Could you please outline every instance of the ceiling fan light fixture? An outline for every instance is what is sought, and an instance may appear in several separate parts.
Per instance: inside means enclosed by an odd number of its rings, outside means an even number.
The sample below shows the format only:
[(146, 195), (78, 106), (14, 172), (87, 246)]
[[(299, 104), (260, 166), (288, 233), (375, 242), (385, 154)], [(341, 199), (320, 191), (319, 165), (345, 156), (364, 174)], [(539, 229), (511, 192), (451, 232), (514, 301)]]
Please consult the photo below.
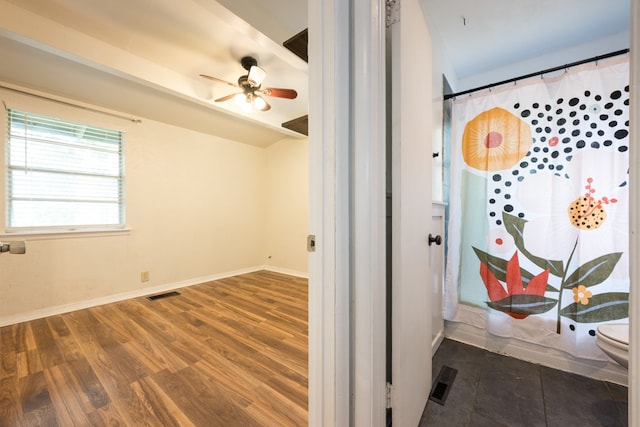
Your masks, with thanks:
[(267, 110), (267, 104), (265, 100), (261, 97), (259, 96), (255, 96), (253, 104), (256, 109), (256, 110), (263, 111)]
[(249, 93), (237, 93), (233, 98), (237, 105), (238, 105), (246, 112), (252, 112), (254, 108), (253, 96)]
[(244, 93), (237, 93), (233, 98), (236, 103), (241, 106), (244, 106), (247, 102), (247, 95)]
[(260, 87), (267, 75), (264, 69), (261, 68), (256, 65), (252, 65), (250, 69), (248, 76), (248, 81), (252, 86), (256, 87)]

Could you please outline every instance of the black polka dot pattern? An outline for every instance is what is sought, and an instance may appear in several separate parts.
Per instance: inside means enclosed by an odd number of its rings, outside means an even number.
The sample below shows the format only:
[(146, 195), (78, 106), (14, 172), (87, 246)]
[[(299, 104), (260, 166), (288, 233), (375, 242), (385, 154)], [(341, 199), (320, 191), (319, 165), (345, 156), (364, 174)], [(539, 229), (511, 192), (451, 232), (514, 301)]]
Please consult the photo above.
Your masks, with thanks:
[[(588, 335), (592, 337), (595, 337), (596, 335), (596, 330), (594, 329), (589, 329), (587, 332)], [(572, 324), (570, 325), (569, 326), (570, 331), (571, 329), (571, 332), (576, 332), (576, 325)]]
[(545, 172), (568, 178), (564, 171), (573, 158), (574, 154), (583, 150), (613, 150), (623, 153), (628, 151), (629, 121), (629, 88), (625, 88), (606, 93), (596, 93), (587, 89), (580, 97), (560, 98), (548, 103), (534, 102), (528, 105), (516, 102), (510, 110), (531, 126), (533, 144), (530, 150), (521, 161), (509, 170), (492, 174), (488, 189), (492, 194), (489, 207), (489, 217), (498, 225), (502, 225), (502, 211), (506, 212), (524, 219), (525, 215), (512, 200), (513, 184), (524, 181), (526, 177)]

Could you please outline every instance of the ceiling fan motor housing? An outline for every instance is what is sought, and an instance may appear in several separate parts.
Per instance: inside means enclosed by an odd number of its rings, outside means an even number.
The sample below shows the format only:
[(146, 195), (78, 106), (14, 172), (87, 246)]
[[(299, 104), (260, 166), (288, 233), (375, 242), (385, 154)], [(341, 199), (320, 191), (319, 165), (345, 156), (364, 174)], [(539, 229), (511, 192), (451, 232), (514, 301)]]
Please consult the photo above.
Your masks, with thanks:
[(243, 75), (239, 77), (238, 82), (238, 86), (246, 92), (244, 93), (252, 92), (252, 93), (259, 89), (259, 86), (257, 87), (252, 84), (249, 80), (247, 75)]
[(241, 64), (244, 69), (248, 71), (250, 71), (250, 70), (252, 66), (257, 66), (257, 61), (254, 57), (246, 56), (241, 59)]

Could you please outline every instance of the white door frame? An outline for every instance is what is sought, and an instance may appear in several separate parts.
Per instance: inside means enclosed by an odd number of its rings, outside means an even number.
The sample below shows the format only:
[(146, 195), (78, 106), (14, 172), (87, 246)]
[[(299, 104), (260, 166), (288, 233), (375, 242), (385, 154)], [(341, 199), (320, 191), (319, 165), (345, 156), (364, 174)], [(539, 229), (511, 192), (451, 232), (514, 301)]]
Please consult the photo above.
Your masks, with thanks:
[(349, 172), (347, 167), (349, 134), (349, 69), (348, 43), (349, 37), (349, 3), (338, 0), (309, 0), (309, 7), (309, 160), (309, 232), (316, 236), (315, 252), (309, 255), (309, 425), (313, 427), (349, 425), (351, 391), (350, 387), (349, 242), (349, 204), (348, 186), (344, 185)]
[(309, 259), (309, 425), (314, 426), (383, 426), (385, 421), (386, 394), (385, 365), (385, 172), (384, 0), (309, 0), (309, 75), (310, 95), (309, 122), (310, 190), (309, 229), (316, 237), (316, 250)]
[(387, 145), (385, 118), (387, 103), (385, 77), (385, 2), (381, 0), (354, 0), (353, 5), (352, 35), (353, 39), (352, 64), (353, 94), (351, 100), (353, 112), (352, 178), (352, 227), (353, 341), (353, 387), (354, 393), (353, 426), (384, 426), (386, 417), (386, 143)]

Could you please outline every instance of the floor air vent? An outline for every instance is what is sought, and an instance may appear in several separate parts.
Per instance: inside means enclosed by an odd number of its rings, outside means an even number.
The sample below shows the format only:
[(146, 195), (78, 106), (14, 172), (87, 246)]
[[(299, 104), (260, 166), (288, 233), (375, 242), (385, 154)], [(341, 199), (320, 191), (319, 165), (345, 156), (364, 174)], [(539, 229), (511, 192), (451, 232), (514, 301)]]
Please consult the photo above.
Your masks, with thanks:
[(148, 296), (147, 299), (153, 301), (159, 299), (180, 295), (180, 293), (176, 291), (170, 291), (172, 292), (167, 292), (165, 293)]
[(452, 368), (447, 366), (443, 366), (440, 371), (433, 384), (429, 398), (431, 400), (443, 406), (447, 397), (457, 373), (457, 369)]

